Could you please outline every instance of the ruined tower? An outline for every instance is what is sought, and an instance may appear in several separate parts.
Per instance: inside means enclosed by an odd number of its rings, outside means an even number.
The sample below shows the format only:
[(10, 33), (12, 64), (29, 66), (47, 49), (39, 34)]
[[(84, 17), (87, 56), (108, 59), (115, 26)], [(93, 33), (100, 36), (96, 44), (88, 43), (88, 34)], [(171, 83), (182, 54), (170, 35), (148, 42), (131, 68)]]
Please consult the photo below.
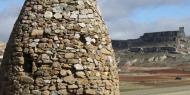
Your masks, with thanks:
[(110, 38), (109, 39), (108, 31), (103, 21), (100, 13), (98, 9), (97, 10), (96, 0), (26, 0), (22, 9), (19, 17), (16, 23), (9, 39), (0, 70), (0, 95), (119, 95), (117, 64), (116, 65)]

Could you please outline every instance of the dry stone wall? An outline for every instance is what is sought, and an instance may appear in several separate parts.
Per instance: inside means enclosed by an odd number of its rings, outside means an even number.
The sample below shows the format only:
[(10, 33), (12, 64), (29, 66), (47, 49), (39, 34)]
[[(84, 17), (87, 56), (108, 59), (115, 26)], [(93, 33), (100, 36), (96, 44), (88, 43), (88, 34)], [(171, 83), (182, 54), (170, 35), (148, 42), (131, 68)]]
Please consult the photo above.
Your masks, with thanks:
[(103, 21), (96, 4), (96, 0), (26, 0), (19, 17), (15, 25), (7, 45), (4, 56), (0, 70), (1, 77), (0, 86), (0, 95), (119, 95), (119, 82), (118, 77), (117, 66), (111, 43), (111, 39), (109, 38), (108, 31)]
[(3, 58), (4, 50), (6, 46), (5, 43), (4, 43), (0, 41), (0, 65)]

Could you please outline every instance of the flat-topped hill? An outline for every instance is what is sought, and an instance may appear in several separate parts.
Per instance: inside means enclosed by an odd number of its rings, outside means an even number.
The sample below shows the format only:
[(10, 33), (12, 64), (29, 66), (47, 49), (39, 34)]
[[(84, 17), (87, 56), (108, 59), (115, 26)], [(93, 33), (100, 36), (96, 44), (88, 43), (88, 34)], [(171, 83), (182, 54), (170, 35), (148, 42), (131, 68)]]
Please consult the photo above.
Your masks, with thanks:
[(113, 40), (112, 43), (114, 48), (116, 52), (117, 59), (119, 63), (120, 66), (123, 67), (123, 64), (133, 65), (140, 66), (156, 66), (154, 65), (161, 66), (170, 66), (174, 64), (189, 63), (190, 63), (190, 38), (185, 36), (184, 28), (180, 26), (179, 30), (171, 31), (165, 31), (149, 33), (144, 33), (144, 35), (139, 37), (138, 39), (122, 40)]
[(179, 48), (186, 48), (189, 46), (186, 46), (189, 41), (189, 38), (185, 36), (184, 27), (180, 27), (179, 30), (171, 31), (163, 31), (159, 32), (145, 33), (137, 39), (121, 40), (113, 40), (112, 42), (114, 49), (119, 50), (124, 49), (128, 49), (129, 51), (136, 52), (144, 51), (145, 52), (151, 52), (168, 51), (173, 51), (171, 52), (182, 50)]

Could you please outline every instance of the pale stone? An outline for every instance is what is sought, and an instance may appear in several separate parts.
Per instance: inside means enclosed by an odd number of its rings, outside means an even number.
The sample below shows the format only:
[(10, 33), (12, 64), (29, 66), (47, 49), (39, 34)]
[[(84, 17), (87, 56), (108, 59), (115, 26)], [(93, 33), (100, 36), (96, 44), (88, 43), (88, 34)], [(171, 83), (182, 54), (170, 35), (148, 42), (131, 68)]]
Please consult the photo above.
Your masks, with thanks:
[(50, 34), (52, 30), (50, 29), (52, 28), (45, 28), (44, 32), (48, 34)]
[(80, 72), (76, 72), (76, 75), (81, 78), (84, 78), (85, 77), (85, 73), (82, 71), (78, 71)]
[(61, 6), (55, 6), (57, 7), (53, 7), (53, 12), (57, 13), (61, 13), (63, 11), (63, 7)]
[(87, 58), (87, 61), (92, 62), (93, 62), (93, 59), (91, 58)]
[(54, 17), (57, 19), (61, 19), (62, 17), (63, 16), (59, 13), (55, 13), (57, 14), (54, 14)]
[(66, 47), (66, 50), (71, 50), (75, 48), (70, 47)]
[(85, 39), (87, 43), (87, 44), (91, 44), (92, 40), (90, 37), (86, 37)]
[(46, 91), (44, 91), (43, 90), (42, 95), (50, 95), (50, 93), (47, 89)]
[(83, 28), (86, 26), (85, 23), (79, 23), (79, 26)]
[(92, 14), (88, 14), (88, 18), (94, 18), (94, 15)]
[(49, 89), (49, 90), (53, 91), (51, 90), (56, 90), (56, 86), (52, 85), (54, 86), (50, 86)]
[(34, 42), (33, 42), (28, 45), (31, 47), (36, 47), (38, 43)]
[(41, 92), (38, 90), (33, 90), (32, 93), (34, 95), (41, 95)]
[(60, 89), (65, 89), (67, 84), (65, 83), (58, 83), (58, 84), (57, 88)]
[(108, 56), (108, 59), (110, 63), (114, 63), (113, 62), (112, 56)]
[(44, 15), (45, 18), (49, 19), (53, 17), (53, 13), (49, 11), (46, 11)]
[(58, 36), (54, 36), (54, 40), (57, 41), (59, 40)]
[(50, 95), (59, 95), (58, 91), (51, 91)]
[(96, 95), (97, 94), (95, 89), (88, 89), (84, 92), (86, 92), (86, 94), (92, 95)]
[(94, 38), (98, 39), (99, 38), (98, 35), (94, 35)]
[(68, 73), (64, 70), (61, 70), (60, 73), (61, 76), (66, 76), (67, 74)]
[(96, 40), (95, 39), (91, 39), (91, 42), (96, 43)]
[(84, 67), (80, 64), (75, 64), (74, 67), (76, 70), (84, 70)]
[(67, 83), (71, 84), (75, 83), (76, 80), (75, 79), (73, 76), (67, 76), (63, 78), (63, 81)]
[(55, 33), (61, 33), (61, 30), (55, 30)]
[(66, 89), (62, 90), (60, 90), (58, 91), (60, 95), (69, 95), (66, 93), (68, 93)]
[(74, 89), (78, 88), (78, 86), (73, 84), (74, 85), (68, 85), (69, 90), (70, 89)]
[(86, 15), (79, 15), (79, 18), (82, 19), (87, 19), (89, 17)]
[(78, 39), (79, 37), (80, 39), (80, 34), (75, 34), (75, 36), (74, 37)]
[(44, 80), (44, 83), (49, 84), (52, 82), (49, 80)]
[(106, 49), (107, 48), (102, 48), (101, 51), (104, 55), (105, 54), (110, 55), (111, 53), (112, 52)]
[(69, 17), (72, 18), (76, 18), (74, 19), (78, 18), (78, 15), (77, 14), (73, 14)]
[(83, 5), (84, 7), (84, 1), (80, 0), (78, 2), (79, 5)]
[(74, 58), (75, 54), (73, 53), (66, 53), (65, 56), (65, 58), (69, 59), (70, 58)]
[(77, 59), (68, 59), (68, 63), (74, 64), (79, 63), (79, 60)]

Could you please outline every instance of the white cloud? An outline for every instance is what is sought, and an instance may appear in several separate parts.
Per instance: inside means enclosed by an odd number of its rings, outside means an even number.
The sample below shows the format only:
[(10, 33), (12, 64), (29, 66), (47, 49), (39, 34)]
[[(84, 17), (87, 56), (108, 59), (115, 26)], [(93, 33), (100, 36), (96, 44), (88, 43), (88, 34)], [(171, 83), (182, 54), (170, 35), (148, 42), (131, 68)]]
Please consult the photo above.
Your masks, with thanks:
[(138, 11), (136, 10), (142, 9), (140, 10), (147, 9), (152, 9), (163, 6), (177, 6), (175, 7), (184, 6), (187, 2), (188, 4), (189, 0), (99, 0), (99, 4), (101, 8), (104, 18), (109, 28), (111, 37), (113, 39), (126, 39), (137, 38), (141, 35), (146, 32), (157, 32), (167, 30), (174, 30), (178, 29), (179, 26), (185, 26), (186, 31), (189, 31), (187, 34), (190, 34), (190, 29), (189, 28), (190, 22), (188, 22), (190, 19), (190, 18), (180, 18), (176, 19), (166, 18), (165, 19), (161, 18), (153, 22), (147, 21), (146, 23), (138, 22), (134, 22), (130, 17), (134, 16), (135, 15), (134, 13)]

